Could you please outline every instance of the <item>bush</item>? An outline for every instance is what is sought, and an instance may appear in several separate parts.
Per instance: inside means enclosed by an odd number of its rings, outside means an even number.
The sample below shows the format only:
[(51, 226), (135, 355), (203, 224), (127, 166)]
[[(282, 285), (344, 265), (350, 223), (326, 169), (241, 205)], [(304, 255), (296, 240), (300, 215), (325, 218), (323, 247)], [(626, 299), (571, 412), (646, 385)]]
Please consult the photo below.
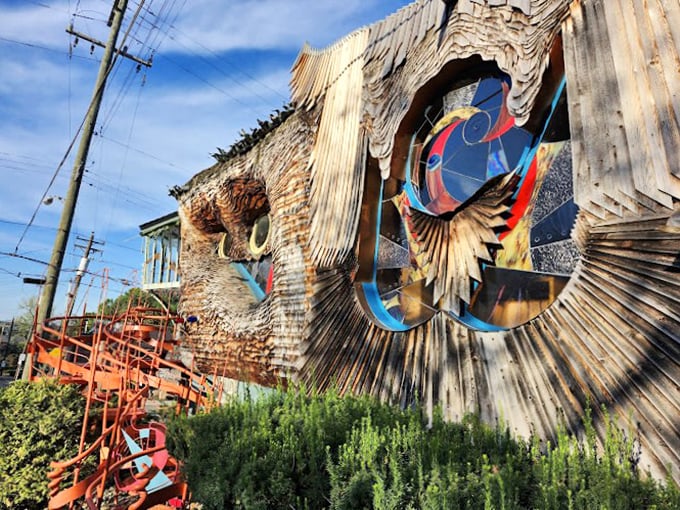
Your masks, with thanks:
[(68, 459), (77, 454), (83, 414), (85, 409), (84, 400), (76, 387), (48, 382), (36, 382), (16, 381), (0, 391), (0, 508), (29, 510), (46, 508), (48, 494), (47, 477), (50, 461)]
[(367, 397), (339, 397), (335, 392), (306, 396), (304, 391), (279, 391), (256, 400), (234, 401), (208, 415), (176, 418), (168, 425), (169, 450), (185, 463), (185, 472), (195, 500), (206, 510), (228, 508), (267, 509), (273, 508), (392, 509), (424, 508), (503, 509), (680, 508), (679, 490), (669, 481), (664, 487), (636, 470), (636, 442), (628, 440), (612, 421), (602, 455), (586, 444), (595, 444), (591, 426), (585, 444), (561, 431), (555, 446), (534, 441), (514, 440), (506, 429), (487, 427), (471, 415), (458, 424), (446, 423), (438, 413), (429, 424), (418, 409), (400, 410)]
[(207, 415), (176, 419), (169, 424), (168, 433), (169, 448), (175, 456), (185, 462), (185, 471), (196, 499), (207, 509), (212, 508), (300, 508), (306, 505), (310, 508), (322, 508), (328, 505), (327, 497), (330, 492), (327, 465), (328, 456), (336, 456), (338, 447), (345, 442), (348, 433), (365, 415), (373, 415), (378, 423), (386, 425), (403, 419), (389, 408), (367, 398), (342, 399), (332, 392), (324, 396), (305, 397), (302, 393), (278, 391), (255, 400), (233, 401)]

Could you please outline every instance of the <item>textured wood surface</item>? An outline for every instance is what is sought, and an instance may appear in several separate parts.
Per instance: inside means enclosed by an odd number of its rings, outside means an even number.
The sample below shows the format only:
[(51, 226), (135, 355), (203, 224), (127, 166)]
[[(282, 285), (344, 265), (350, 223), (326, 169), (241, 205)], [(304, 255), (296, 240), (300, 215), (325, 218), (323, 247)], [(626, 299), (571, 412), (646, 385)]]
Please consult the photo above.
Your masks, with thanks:
[(644, 2), (621, 0), (590, 0), (573, 4), (569, 18), (565, 22), (565, 59), (576, 177), (576, 200), (579, 206), (601, 217), (611, 214), (618, 216), (636, 215), (653, 210), (658, 204), (670, 209), (680, 196), (680, 62), (678, 28), (672, 22), (680, 19), (680, 3), (655, 0)]
[(367, 30), (356, 32), (340, 44), (322, 73), (335, 78), (325, 88), (324, 105), (312, 154), (309, 162), (311, 183), (309, 200), (311, 217), (310, 232), (310, 242), (313, 247), (312, 260), (316, 266), (329, 267), (346, 257), (352, 250), (356, 235), (363, 190), (365, 157), (363, 147), (364, 133), (360, 126), (361, 117), (362, 69), (363, 61), (361, 57), (366, 44)]
[[(299, 341), (303, 331), (308, 268), (312, 267), (309, 257), (302, 249), (308, 244), (309, 219), (308, 206), (309, 179), (308, 166), (314, 134), (307, 115), (295, 113), (248, 154), (213, 166), (193, 178), (184, 192), (178, 195), (182, 232), (182, 249), (180, 261), (182, 285), (182, 312), (199, 318), (197, 324), (191, 327), (189, 338), (199, 367), (206, 369), (216, 366), (229, 377), (269, 384), (288, 376), (296, 361)], [(234, 224), (239, 228), (228, 231), (237, 244), (244, 245), (251, 231), (243, 227), (248, 216), (241, 206), (227, 207), (228, 197), (238, 197), (233, 204), (250, 203), (261, 207), (259, 190), (264, 187), (272, 221), (270, 239), (274, 269), (275, 285), (271, 294), (261, 303), (257, 303), (239, 274), (229, 266), (230, 260), (217, 257), (217, 246), (223, 234)], [(219, 221), (206, 221), (206, 211), (219, 211)]]
[(461, 301), (470, 304), (472, 280), (482, 282), (480, 262), (493, 263), (488, 247), (500, 246), (495, 231), (505, 226), (505, 219), (501, 216), (509, 211), (509, 200), (516, 189), (518, 178), (511, 173), (491, 183), (482, 190), (450, 220), (434, 217), (411, 210), (413, 230), (421, 242), (429, 264), (426, 283), (434, 282), (433, 303), (439, 303), (439, 308), (459, 314)]
[[(519, 126), (527, 121), (542, 83), (541, 78), (549, 62), (549, 51), (564, 18), (568, 12), (568, 2), (561, 0), (533, 1), (530, 16), (507, 5), (492, 7), (484, 3), (473, 3), (470, 12), (453, 9), (448, 18), (444, 18), (444, 2), (415, 2), (414, 9), (422, 5), (422, 12), (435, 12), (430, 21), (439, 20), (430, 26), (426, 36), (408, 52), (408, 58), (397, 64), (389, 50), (383, 50), (383, 46), (389, 47), (389, 41), (374, 45), (366, 59), (365, 111), (371, 126), (369, 146), (372, 156), (379, 160), (383, 178), (388, 175), (393, 161), (394, 135), (411, 105), (416, 93), (435, 77), (445, 64), (474, 57), (493, 62), (511, 77), (512, 83), (507, 106)], [(389, 25), (395, 25), (397, 13), (382, 23)], [(378, 24), (372, 27), (372, 32), (385, 30)], [(383, 70), (387, 67), (393, 70), (388, 76)], [(407, 30), (404, 23), (396, 33)]]
[[(247, 152), (199, 173), (178, 193), (183, 239), (181, 262), (184, 313), (197, 315), (200, 321), (190, 337), (202, 368), (228, 366), (228, 375), (265, 384), (281, 378), (313, 382), (322, 389), (336, 383), (342, 392), (369, 393), (404, 406), (418, 400), (430, 411), (439, 403), (450, 420), (476, 411), (489, 423), (503, 418), (517, 434), (552, 437), (561, 421), (578, 434), (587, 401), (593, 405), (597, 429), (604, 430), (603, 403), (623, 425), (639, 426), (644, 467), (659, 475), (669, 466), (680, 480), (680, 227), (669, 218), (679, 210), (680, 106), (679, 92), (680, 4), (658, 0), (596, 0), (568, 1), (459, 0), (448, 13), (442, 0), (418, 0), (382, 21), (354, 33), (324, 51), (303, 49), (292, 73), (292, 88), (298, 111)], [(383, 330), (370, 321), (354, 293), (358, 211), (367, 172), (390, 174), (399, 161), (400, 128), (419, 91), (444, 70), (454, 79), (471, 62), (493, 60), (512, 77), (510, 110), (520, 122), (528, 118), (541, 87), (556, 37), (562, 31), (576, 200), (581, 210), (572, 236), (582, 256), (566, 288), (547, 311), (523, 326), (496, 333), (473, 331), (440, 313), (424, 324), (402, 333)], [(248, 234), (247, 204), (258, 204), (264, 190), (270, 210), (274, 288), (262, 303), (253, 302), (242, 281), (216, 253), (216, 244), (226, 230), (239, 239)], [(439, 274), (452, 268), (447, 256), (457, 248), (452, 239), (447, 250), (434, 249), (431, 259)], [(467, 249), (482, 259), (487, 238), (483, 228), (474, 226)], [(470, 280), (457, 280), (440, 292), (465, 297)], [(435, 237), (444, 234), (421, 218), (415, 222)], [(475, 278), (474, 264), (469, 264), (468, 276)], [(237, 182), (247, 193), (233, 192)], [(239, 204), (237, 194), (251, 197)]]

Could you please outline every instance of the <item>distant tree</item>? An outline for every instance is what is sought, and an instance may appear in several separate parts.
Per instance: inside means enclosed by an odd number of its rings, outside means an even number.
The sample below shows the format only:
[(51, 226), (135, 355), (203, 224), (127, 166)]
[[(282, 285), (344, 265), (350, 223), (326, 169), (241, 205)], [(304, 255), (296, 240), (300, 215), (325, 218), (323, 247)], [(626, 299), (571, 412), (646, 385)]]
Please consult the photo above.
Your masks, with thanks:
[(32, 331), (38, 299), (37, 296), (33, 296), (21, 301), (19, 305), (20, 315), (14, 317), (14, 326), (12, 334), (12, 344), (17, 345), (23, 345), (30, 337)]
[(98, 312), (101, 315), (114, 315), (123, 313), (130, 307), (161, 307), (160, 300), (167, 305), (169, 304), (171, 312), (175, 312), (177, 308), (178, 296), (177, 292), (162, 291), (158, 297), (154, 297), (151, 293), (138, 288), (132, 288), (125, 293), (115, 298), (111, 298), (99, 305)]
[(115, 298), (110, 298), (99, 305), (98, 313), (104, 315), (114, 315), (123, 313), (130, 307), (135, 307), (139, 306), (146, 307), (156, 306), (155, 301), (148, 293), (139, 288), (131, 288), (131, 289)]

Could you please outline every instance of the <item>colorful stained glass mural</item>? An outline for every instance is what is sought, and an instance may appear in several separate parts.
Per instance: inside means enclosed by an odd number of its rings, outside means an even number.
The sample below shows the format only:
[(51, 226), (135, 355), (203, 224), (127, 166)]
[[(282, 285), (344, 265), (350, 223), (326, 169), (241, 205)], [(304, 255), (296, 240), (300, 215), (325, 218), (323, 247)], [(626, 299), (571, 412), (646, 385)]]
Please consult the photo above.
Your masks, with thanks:
[[(395, 331), (403, 331), (427, 321), (439, 310), (476, 329), (489, 330), (512, 328), (531, 320), (547, 308), (565, 286), (579, 255), (570, 236), (577, 212), (573, 199), (570, 149), (567, 131), (555, 124), (567, 124), (563, 82), (547, 95), (548, 99), (534, 115), (533, 128), (518, 127), (506, 107), (511, 80), (500, 73), (489, 73), (456, 83), (424, 109), (410, 139), (409, 153), (402, 179), (391, 177), (381, 185), (375, 215), (376, 237), (363, 233), (363, 240), (370, 239), (374, 247), (371, 277), (355, 286), (364, 309), (380, 327)], [(466, 227), (466, 216), (476, 223), (475, 233)]]

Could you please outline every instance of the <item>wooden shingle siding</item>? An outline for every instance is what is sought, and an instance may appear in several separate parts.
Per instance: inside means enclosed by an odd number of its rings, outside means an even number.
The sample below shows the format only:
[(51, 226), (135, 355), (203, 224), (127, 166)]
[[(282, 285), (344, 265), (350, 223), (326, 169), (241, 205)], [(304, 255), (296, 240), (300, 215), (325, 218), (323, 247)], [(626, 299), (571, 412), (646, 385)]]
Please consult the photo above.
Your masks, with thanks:
[(643, 444), (643, 466), (660, 475), (667, 465), (680, 466), (680, 444), (678, 386), (680, 379), (680, 293), (677, 259), (680, 245), (680, 232), (665, 232), (666, 214), (656, 214), (627, 222), (625, 231), (620, 223), (605, 223), (592, 227), (597, 218), (582, 214), (577, 229), (588, 231), (583, 259), (569, 284), (549, 310), (528, 324), (506, 332), (490, 333), (472, 331), (441, 314), (425, 325), (403, 333), (388, 332), (372, 326), (353, 296), (348, 275), (340, 269), (320, 272), (297, 367), (300, 378), (323, 389), (335, 383), (342, 392), (370, 393), (397, 404), (408, 405), (416, 398), (431, 411), (433, 405), (441, 405), (447, 419), (460, 419), (467, 412), (478, 412), (490, 424), (502, 419), (515, 431), (525, 436), (533, 432), (550, 439), (563, 421), (572, 433), (583, 434), (582, 421), (588, 401), (593, 408), (597, 428), (604, 433), (605, 417), (598, 405), (604, 404), (626, 429), (640, 425)]
[[(412, 4), (412, 11), (407, 7), (372, 27), (370, 32), (380, 34), (391, 33), (385, 27), (399, 24), (401, 11), (416, 12), (419, 7), (429, 21), (427, 31), (421, 39), (414, 39), (407, 58), (398, 66), (392, 65), (393, 57), (388, 49), (383, 49), (381, 44), (389, 48), (388, 39), (375, 38), (382, 43), (369, 48), (365, 66), (364, 110), (370, 126), (369, 137), (371, 155), (379, 161), (383, 179), (389, 175), (396, 133), (416, 93), (439, 73), (445, 64), (474, 57), (487, 61), (494, 61), (500, 69), (509, 74), (512, 80), (508, 108), (520, 126), (527, 121), (542, 83), (541, 77), (548, 65), (550, 48), (561, 27), (561, 23), (568, 12), (568, 2), (564, 0), (546, 0), (534, 3), (531, 17), (508, 6), (494, 7), (484, 4), (476, 4), (472, 13), (460, 12), (454, 8), (442, 25), (445, 4), (440, 0), (424, 0)], [(393, 71), (388, 76), (383, 72), (387, 65)], [(399, 31), (407, 30), (404, 22)]]
[[(606, 421), (600, 406), (605, 405), (623, 427), (639, 425), (643, 468), (662, 475), (669, 465), (676, 480), (680, 479), (680, 228), (668, 219), (680, 209), (680, 5), (677, 1), (643, 0), (459, 0), (445, 19), (446, 3), (440, 0), (418, 0), (382, 21), (355, 32), (325, 50), (303, 49), (293, 69), (291, 87), (297, 110), (250, 149), (199, 173), (177, 193), (182, 224), (182, 312), (200, 319), (189, 335), (201, 369), (266, 384), (289, 380), (303, 380), (323, 390), (335, 384), (341, 392), (368, 393), (403, 406), (419, 401), (430, 412), (439, 404), (450, 420), (474, 411), (491, 424), (503, 419), (517, 434), (553, 438), (561, 422), (573, 433), (582, 433), (582, 419), (590, 402), (597, 429), (603, 433)], [(547, 76), (553, 46), (560, 36), (563, 42), (576, 202), (581, 210), (571, 236), (581, 257), (568, 284), (549, 309), (523, 326), (493, 333), (472, 330), (441, 312), (422, 325), (400, 333), (379, 328), (368, 316), (354, 289), (357, 266), (357, 232), (364, 189), (395, 172), (403, 152), (400, 129), (419, 92), (447, 69), (443, 79), (455, 79), (473, 64), (492, 60), (512, 78), (509, 108), (519, 123), (527, 120)], [(494, 241), (470, 208), (445, 225), (422, 218), (413, 220), (424, 239), (447, 240), (430, 242), (436, 275), (452, 270), (452, 279), (442, 278), (437, 292), (469, 299), (471, 279), (479, 276), (476, 260), (487, 258), (486, 245)], [(259, 210), (263, 190), (271, 210), (270, 243), (274, 269), (273, 290), (261, 303), (254, 302), (240, 278), (215, 251), (225, 230), (237, 237), (233, 254), (244, 256), (250, 225), (249, 207)], [(489, 228), (506, 206), (493, 203), (485, 226)], [(459, 271), (462, 259), (470, 270)]]
[(654, 0), (644, 3), (625, 0), (585, 0), (574, 3), (564, 27), (565, 61), (575, 162), (576, 200), (579, 206), (598, 216), (637, 214), (654, 209), (657, 204), (672, 209), (674, 199), (680, 198), (680, 55), (677, 37), (670, 21), (680, 17), (680, 3)]
[[(312, 265), (307, 253), (309, 215), (308, 200), (309, 177), (307, 164), (315, 134), (306, 114), (294, 114), (247, 155), (211, 167), (193, 178), (187, 191), (179, 197), (183, 245), (180, 263), (182, 283), (182, 312), (200, 319), (189, 336), (199, 367), (215, 367), (229, 377), (271, 384), (289, 375), (296, 364), (299, 340), (303, 331), (308, 268)], [(229, 267), (229, 261), (217, 257), (216, 252), (221, 232), (211, 233), (204, 230), (203, 211), (220, 198), (232, 193), (232, 183), (238, 178), (264, 184), (270, 206), (272, 255), (276, 282), (271, 295), (260, 304), (254, 303), (241, 277)], [(229, 215), (238, 209), (223, 209), (222, 224), (240, 223)], [(230, 232), (245, 237), (250, 232)], [(207, 207), (197, 207), (197, 203), (208, 203)]]
[(532, 0), (458, 0), (457, 7), (460, 12), (473, 13), (475, 5), (482, 5), (486, 4), (490, 6), (503, 6), (507, 5), (521, 10), (524, 14), (528, 15), (532, 13), (532, 4), (540, 3)]
[(331, 59), (327, 74), (337, 77), (326, 87), (324, 101), (316, 139), (309, 163), (311, 176), (310, 203), (311, 224), (309, 234), (314, 266), (331, 267), (352, 252), (356, 237), (363, 190), (365, 157), (364, 144), (364, 131), (360, 129), (361, 109), (363, 53), (368, 32), (364, 30), (355, 33), (338, 47), (336, 58)]

